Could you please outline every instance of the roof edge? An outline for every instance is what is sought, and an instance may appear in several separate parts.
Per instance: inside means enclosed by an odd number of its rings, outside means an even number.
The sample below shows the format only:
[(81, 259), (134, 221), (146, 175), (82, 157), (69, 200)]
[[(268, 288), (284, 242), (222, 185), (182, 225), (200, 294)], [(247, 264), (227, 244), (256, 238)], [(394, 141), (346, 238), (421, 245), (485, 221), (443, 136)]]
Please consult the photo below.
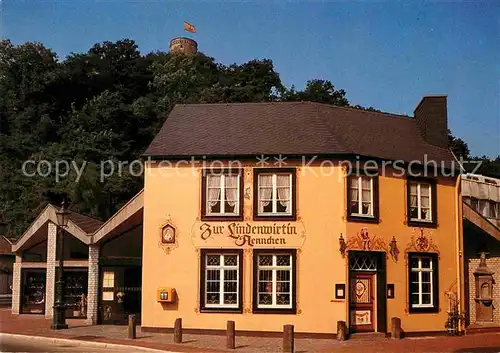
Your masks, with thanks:
[[(114, 220), (116, 216), (117, 216), (133, 202), (144, 194), (144, 188), (143, 188), (135, 195), (128, 201), (117, 211), (105, 222), (91, 235), (91, 244), (93, 244), (96, 242), (95, 237), (99, 231), (104, 228), (107, 224)], [(106, 235), (103, 235), (102, 237), (97, 240), (98, 241), (103, 237)], [(144, 203), (143, 206), (144, 208)]]

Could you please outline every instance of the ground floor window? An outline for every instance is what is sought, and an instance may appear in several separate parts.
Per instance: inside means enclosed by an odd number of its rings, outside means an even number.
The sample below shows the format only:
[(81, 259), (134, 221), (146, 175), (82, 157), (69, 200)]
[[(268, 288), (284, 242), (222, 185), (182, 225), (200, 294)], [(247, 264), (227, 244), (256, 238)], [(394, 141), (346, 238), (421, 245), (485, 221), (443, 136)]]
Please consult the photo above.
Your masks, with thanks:
[(296, 287), (295, 283), (296, 273), (296, 250), (254, 250), (254, 289), (253, 308), (255, 312), (273, 310), (277, 310), (283, 312), (295, 313), (296, 308), (295, 301), (295, 297)]
[(242, 257), (243, 253), (241, 249), (235, 250), (210, 250), (206, 249), (201, 251), (201, 311), (241, 311), (242, 305)]
[(88, 270), (86, 269), (64, 269), (63, 275), (65, 287), (64, 292), (64, 299), (66, 306), (66, 317), (82, 318), (86, 317), (88, 280)]
[(21, 313), (41, 314), (45, 313), (45, 304), (46, 282), (46, 269), (34, 270), (36, 269), (31, 270), (22, 270), (22, 290)]
[(409, 274), (409, 294), (410, 312), (437, 312), (439, 307), (438, 304), (438, 259), (436, 254), (428, 253), (410, 253), (408, 258)]

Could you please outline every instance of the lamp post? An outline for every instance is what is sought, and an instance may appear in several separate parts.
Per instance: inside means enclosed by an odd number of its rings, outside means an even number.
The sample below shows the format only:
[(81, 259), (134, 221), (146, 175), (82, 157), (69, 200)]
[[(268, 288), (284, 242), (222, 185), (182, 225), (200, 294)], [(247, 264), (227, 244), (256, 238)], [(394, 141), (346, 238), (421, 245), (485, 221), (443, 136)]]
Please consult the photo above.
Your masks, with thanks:
[(57, 220), (57, 242), (56, 249), (59, 254), (58, 279), (56, 283), (56, 292), (53, 316), (53, 323), (51, 327), (53, 330), (66, 329), (69, 327), (66, 323), (65, 313), (66, 307), (64, 301), (64, 289), (63, 268), (64, 246), (64, 230), (67, 226), (70, 214), (65, 207), (65, 203), (63, 200), (62, 207), (56, 212)]

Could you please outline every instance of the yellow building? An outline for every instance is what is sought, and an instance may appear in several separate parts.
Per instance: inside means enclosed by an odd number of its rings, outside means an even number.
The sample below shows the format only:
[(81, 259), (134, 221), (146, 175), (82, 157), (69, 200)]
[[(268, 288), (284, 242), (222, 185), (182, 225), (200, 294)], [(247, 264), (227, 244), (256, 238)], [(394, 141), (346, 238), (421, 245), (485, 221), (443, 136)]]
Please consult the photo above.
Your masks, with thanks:
[(146, 152), (143, 239), (142, 330), (169, 331), (178, 317), (187, 331), (224, 330), (227, 320), (235, 320), (238, 331), (282, 333), (283, 324), (293, 324), (298, 334), (334, 336), (338, 321), (345, 321), (350, 332), (390, 332), (390, 318), (400, 317), (405, 333), (444, 331), (449, 309), (461, 299), (461, 225), (459, 179), (453, 175), (453, 157), (447, 148), (446, 96), (428, 96), (417, 107), (414, 118), (304, 102), (186, 105), (177, 105)]

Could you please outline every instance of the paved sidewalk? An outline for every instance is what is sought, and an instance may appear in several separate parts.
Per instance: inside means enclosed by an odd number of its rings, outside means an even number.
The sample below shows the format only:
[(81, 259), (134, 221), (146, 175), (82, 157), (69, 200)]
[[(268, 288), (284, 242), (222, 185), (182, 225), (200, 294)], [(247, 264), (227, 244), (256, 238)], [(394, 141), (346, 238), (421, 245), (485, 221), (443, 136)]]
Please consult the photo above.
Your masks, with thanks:
[[(71, 329), (56, 331), (49, 330), (51, 321), (36, 315), (11, 315), (9, 310), (0, 309), (0, 332), (90, 341), (129, 345), (178, 352), (226, 352), (231, 351), (225, 349), (225, 337), (210, 335), (183, 335), (183, 344), (173, 344), (173, 334), (142, 333), (138, 327), (137, 340), (127, 340), (127, 326), (86, 326), (82, 320), (68, 320)], [(370, 341), (355, 339), (343, 342), (327, 339), (295, 339), (295, 348), (297, 353), (322, 352), (338, 352), (342, 353), (365, 352), (397, 353), (404, 352), (500, 352), (500, 333), (486, 333), (456, 337), (435, 337), (409, 338), (401, 340), (393, 340), (382, 338)], [(281, 338), (257, 337), (236, 337), (237, 353), (281, 352)]]

